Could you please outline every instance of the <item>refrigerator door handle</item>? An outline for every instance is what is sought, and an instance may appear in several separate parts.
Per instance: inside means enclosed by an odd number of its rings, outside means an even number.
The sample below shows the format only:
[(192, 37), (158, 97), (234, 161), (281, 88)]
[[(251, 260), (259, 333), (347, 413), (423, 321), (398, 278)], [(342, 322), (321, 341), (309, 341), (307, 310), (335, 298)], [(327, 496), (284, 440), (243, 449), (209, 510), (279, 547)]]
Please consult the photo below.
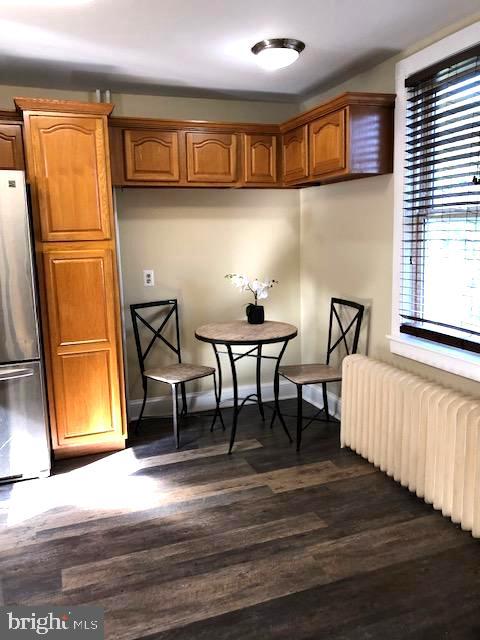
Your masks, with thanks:
[(23, 378), (30, 377), (34, 375), (34, 370), (27, 368), (20, 368), (4, 369), (3, 367), (0, 371), (0, 382), (5, 381), (18, 379)]

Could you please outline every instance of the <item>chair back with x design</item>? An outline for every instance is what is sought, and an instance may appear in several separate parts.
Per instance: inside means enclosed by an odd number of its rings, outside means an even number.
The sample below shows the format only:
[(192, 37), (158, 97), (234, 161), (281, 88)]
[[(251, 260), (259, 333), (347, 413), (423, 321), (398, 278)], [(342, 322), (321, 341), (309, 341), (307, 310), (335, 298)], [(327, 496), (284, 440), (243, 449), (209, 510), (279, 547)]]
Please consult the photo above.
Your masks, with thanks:
[[(354, 354), (357, 352), (362, 320), (365, 307), (358, 303), (338, 298), (332, 298), (331, 301), (329, 327), (326, 365), (330, 364), (330, 358), (333, 352), (343, 346), (345, 347), (346, 355)], [(353, 310), (353, 317), (346, 319), (341, 317), (341, 307), (345, 307)]]
[[(145, 369), (145, 362), (157, 341), (160, 341), (176, 354), (179, 363), (181, 363), (181, 353), (179, 323), (178, 304), (176, 299), (168, 299), (170, 300), (155, 301), (130, 305), (131, 315), (136, 347), (138, 357), (141, 371), (143, 376)], [(156, 309), (164, 311), (159, 320), (159, 324), (156, 329), (142, 314), (142, 310), (154, 310)], [(139, 330), (140, 324), (149, 330), (152, 335), (145, 348), (143, 348)], [(165, 336), (171, 319), (175, 321), (175, 340), (176, 344), (174, 344)]]

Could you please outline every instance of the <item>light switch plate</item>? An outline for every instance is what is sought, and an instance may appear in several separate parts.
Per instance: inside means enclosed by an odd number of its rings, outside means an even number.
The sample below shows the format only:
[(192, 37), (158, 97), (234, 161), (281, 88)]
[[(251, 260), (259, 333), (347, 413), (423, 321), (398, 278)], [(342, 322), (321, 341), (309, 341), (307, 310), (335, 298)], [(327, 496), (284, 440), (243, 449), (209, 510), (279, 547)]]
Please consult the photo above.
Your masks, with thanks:
[(154, 270), (150, 269), (144, 269), (143, 272), (144, 285), (145, 287), (149, 287), (154, 286), (155, 283), (154, 278)]

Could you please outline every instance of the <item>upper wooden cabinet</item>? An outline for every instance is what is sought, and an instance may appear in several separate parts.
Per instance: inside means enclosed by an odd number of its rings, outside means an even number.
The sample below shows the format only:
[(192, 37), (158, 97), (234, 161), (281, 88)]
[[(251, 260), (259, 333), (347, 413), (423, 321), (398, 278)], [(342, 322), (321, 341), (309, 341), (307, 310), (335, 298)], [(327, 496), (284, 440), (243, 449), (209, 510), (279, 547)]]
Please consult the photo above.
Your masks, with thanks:
[(19, 124), (5, 124), (0, 122), (0, 169), (11, 170), (24, 170), (24, 160), (22, 134), (22, 126)]
[(213, 132), (203, 133), (197, 132), (187, 132), (186, 137), (187, 171), (187, 181), (193, 183), (233, 183), (237, 181), (237, 135), (229, 133), (224, 134)]
[(309, 161), (310, 175), (315, 176), (320, 176), (344, 169), (346, 164), (346, 109), (340, 109), (317, 119), (309, 125)]
[(259, 185), (271, 185), (276, 183), (277, 179), (277, 136), (273, 135), (251, 134), (244, 134), (244, 159), (245, 163), (244, 172), (244, 180), (246, 184)]
[(90, 115), (74, 115), (66, 113), (34, 114), (29, 117), (31, 169), (35, 176), (35, 187), (40, 213), (41, 236), (43, 241), (100, 240), (111, 238), (111, 195), (109, 162), (107, 154), (108, 142), (106, 124), (101, 117)]
[(222, 187), (282, 187), (279, 157), (280, 141), (278, 125), (207, 123), (192, 121), (173, 121), (142, 118), (112, 118), (109, 130), (111, 153), (112, 181), (114, 185), (126, 186), (203, 187), (215, 186)]
[(393, 170), (393, 116), (394, 96), (390, 94), (345, 93), (289, 120), (283, 124), (223, 123), (218, 122), (159, 120), (147, 118), (112, 118), (110, 125), (111, 161), (113, 184), (121, 186), (206, 187), (211, 186), (264, 188), (273, 187), (297, 187), (388, 173)]
[[(393, 118), (394, 96), (386, 94), (346, 93), (294, 118), (280, 126), (283, 136), (284, 160), (284, 183), (294, 186), (305, 186), (364, 177), (393, 172)], [(308, 140), (305, 134), (308, 127)]]
[(307, 133), (306, 125), (302, 125), (284, 134), (283, 139), (283, 177), (285, 184), (287, 184), (301, 180), (308, 175)]
[(175, 131), (125, 130), (124, 134), (126, 173), (127, 180), (140, 181), (178, 182), (180, 178), (179, 141), (179, 133)]

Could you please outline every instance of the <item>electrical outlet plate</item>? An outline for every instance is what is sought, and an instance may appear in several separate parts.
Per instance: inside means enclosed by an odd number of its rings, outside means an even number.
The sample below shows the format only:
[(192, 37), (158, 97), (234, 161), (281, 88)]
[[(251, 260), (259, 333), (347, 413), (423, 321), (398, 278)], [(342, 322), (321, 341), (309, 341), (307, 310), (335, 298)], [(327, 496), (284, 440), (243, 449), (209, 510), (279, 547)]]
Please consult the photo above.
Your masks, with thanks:
[(145, 269), (144, 271), (143, 269), (143, 274), (144, 286), (147, 287), (154, 286), (154, 270), (149, 269)]

